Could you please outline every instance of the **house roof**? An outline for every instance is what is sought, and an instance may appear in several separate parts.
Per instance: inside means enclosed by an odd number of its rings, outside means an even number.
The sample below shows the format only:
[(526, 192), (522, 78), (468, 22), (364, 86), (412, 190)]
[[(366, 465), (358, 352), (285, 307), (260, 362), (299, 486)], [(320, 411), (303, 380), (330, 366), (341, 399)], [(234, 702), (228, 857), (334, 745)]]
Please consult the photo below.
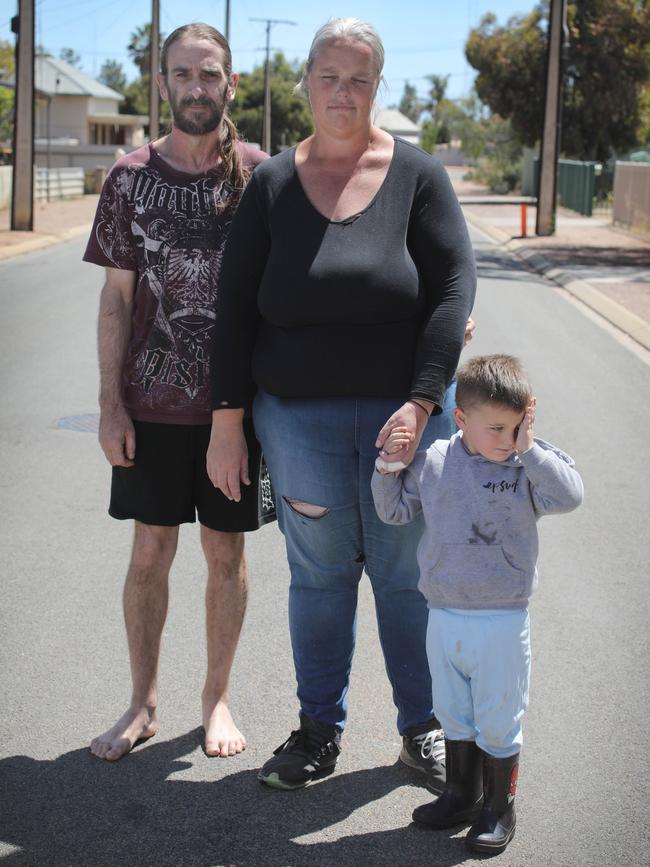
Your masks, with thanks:
[(379, 109), (376, 114), (374, 122), (376, 126), (391, 132), (408, 133), (414, 135), (418, 135), (421, 129), (419, 125), (410, 120), (407, 116), (395, 109)]
[(116, 100), (122, 100), (122, 95), (114, 90), (102, 84), (84, 72), (74, 67), (61, 59), (39, 55), (35, 59), (35, 85), (37, 89), (49, 95), (64, 95), (87, 96)]

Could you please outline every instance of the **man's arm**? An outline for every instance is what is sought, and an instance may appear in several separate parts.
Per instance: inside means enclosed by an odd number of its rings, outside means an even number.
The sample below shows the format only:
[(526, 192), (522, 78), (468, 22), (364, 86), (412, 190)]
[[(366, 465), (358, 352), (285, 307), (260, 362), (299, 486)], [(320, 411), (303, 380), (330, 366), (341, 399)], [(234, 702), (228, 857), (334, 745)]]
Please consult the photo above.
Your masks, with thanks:
[(133, 425), (124, 405), (122, 381), (123, 368), (132, 328), (132, 313), (137, 274), (133, 271), (107, 267), (106, 278), (101, 294), (98, 324), (98, 347), (100, 378), (99, 406), (100, 410), (99, 442), (111, 466), (133, 466), (135, 455), (135, 434)]

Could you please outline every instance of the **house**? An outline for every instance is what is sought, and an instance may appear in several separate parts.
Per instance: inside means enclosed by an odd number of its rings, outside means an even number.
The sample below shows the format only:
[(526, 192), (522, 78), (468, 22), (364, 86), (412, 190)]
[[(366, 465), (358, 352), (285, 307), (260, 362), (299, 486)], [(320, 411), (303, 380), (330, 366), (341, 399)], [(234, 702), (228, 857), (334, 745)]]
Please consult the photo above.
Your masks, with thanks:
[(377, 109), (374, 121), (375, 125), (393, 135), (416, 145), (420, 144), (421, 127), (396, 109)]
[(39, 55), (35, 59), (35, 86), (39, 95), (36, 100), (35, 121), (35, 138), (54, 142), (58, 140), (80, 145), (102, 145), (136, 147), (144, 144), (144, 127), (148, 122), (148, 116), (118, 114), (118, 106), (123, 96), (97, 81), (87, 74), (64, 61), (53, 57)]

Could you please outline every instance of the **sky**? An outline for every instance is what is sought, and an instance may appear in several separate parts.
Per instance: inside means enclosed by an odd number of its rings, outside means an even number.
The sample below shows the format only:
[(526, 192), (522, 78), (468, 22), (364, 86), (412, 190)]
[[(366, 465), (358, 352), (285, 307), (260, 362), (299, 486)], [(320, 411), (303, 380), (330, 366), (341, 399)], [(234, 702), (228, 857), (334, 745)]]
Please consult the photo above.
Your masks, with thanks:
[[(312, 0), (231, 0), (230, 40), (235, 71), (249, 71), (264, 61), (265, 25), (250, 18), (284, 19), (296, 24), (274, 24), (271, 33), (271, 49), (282, 50), (289, 60), (305, 60), (314, 32), (330, 17), (354, 16), (373, 23), (384, 43), (386, 55), (384, 73), (386, 87), (378, 100), (383, 106), (398, 103), (407, 79), (423, 97), (427, 89), (426, 74), (450, 75), (447, 96), (453, 99), (467, 96), (475, 74), (464, 58), (464, 44), (469, 32), (488, 11), (494, 13), (502, 25), (513, 15), (530, 13), (538, 0), (344, 0), (331, 0), (326, 4)], [(62, 48), (70, 47), (80, 55), (83, 70), (96, 77), (106, 59), (114, 59), (122, 64), (129, 81), (137, 76), (137, 71), (130, 61), (126, 49), (131, 32), (151, 19), (151, 0), (36, 0), (36, 41), (57, 57)], [(160, 0), (160, 27), (165, 34), (190, 21), (204, 21), (225, 31), (225, 0)], [(18, 0), (0, 0), (0, 40), (13, 40), (9, 20), (17, 12)]]

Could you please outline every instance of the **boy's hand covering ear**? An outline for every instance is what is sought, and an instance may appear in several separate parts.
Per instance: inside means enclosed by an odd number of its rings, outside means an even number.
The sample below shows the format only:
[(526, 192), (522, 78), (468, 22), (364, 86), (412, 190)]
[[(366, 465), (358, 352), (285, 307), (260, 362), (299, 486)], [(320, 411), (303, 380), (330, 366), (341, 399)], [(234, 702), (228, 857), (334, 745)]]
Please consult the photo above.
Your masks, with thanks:
[(526, 409), (524, 418), (520, 424), (517, 434), (515, 446), (516, 451), (520, 454), (529, 450), (534, 445), (534, 434), (533, 430), (535, 418), (536, 404), (536, 398), (532, 397)]

